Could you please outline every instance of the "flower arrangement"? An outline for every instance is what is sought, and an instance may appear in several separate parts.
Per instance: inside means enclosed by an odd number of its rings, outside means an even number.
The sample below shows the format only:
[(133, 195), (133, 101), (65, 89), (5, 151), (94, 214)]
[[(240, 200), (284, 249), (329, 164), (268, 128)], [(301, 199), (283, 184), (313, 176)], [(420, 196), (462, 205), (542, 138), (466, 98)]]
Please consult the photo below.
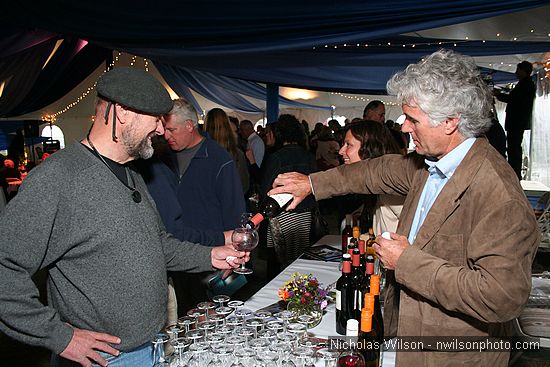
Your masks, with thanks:
[(299, 273), (293, 273), (290, 279), (279, 289), (278, 294), (281, 299), (299, 307), (318, 307), (323, 311), (327, 305), (327, 290), (321, 287), (319, 282), (312, 274), (306, 275), (302, 275)]

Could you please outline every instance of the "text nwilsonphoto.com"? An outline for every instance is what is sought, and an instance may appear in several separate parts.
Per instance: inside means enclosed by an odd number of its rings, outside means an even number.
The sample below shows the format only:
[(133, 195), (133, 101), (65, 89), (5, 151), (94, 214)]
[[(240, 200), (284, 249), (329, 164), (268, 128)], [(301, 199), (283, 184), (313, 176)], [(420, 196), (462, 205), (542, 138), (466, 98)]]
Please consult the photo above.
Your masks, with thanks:
[[(540, 339), (534, 339), (531, 341), (523, 341), (517, 338), (509, 337), (502, 338), (490, 337), (454, 336), (405, 336), (384, 340), (381, 349), (385, 351), (411, 352), (428, 351), (466, 351), (489, 352), (506, 351), (510, 350), (533, 351), (540, 350)], [(380, 342), (375, 339), (359, 339), (355, 337), (334, 336), (329, 338), (328, 346), (332, 349), (337, 349), (341, 350), (352, 349), (380, 349)]]

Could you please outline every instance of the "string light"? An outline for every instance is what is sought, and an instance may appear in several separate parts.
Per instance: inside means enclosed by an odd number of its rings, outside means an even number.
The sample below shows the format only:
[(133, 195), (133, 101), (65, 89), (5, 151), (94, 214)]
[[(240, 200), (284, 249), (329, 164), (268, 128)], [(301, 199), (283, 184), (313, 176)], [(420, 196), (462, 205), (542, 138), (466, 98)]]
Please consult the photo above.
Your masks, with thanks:
[[(330, 92), (330, 94), (334, 95), (351, 100), (354, 100), (368, 103), (369, 101), (370, 103), (371, 99), (363, 96), (355, 95), (350, 95), (338, 92)], [(392, 106), (397, 106), (400, 105), (394, 102), (384, 102), (384, 104)]]
[[(452, 46), (456, 47), (460, 44), (465, 44), (468, 42), (480, 42), (484, 44), (488, 41), (484, 39), (471, 40), (470, 36), (465, 36), (463, 40), (441, 40), (430, 42), (399, 43), (389, 42), (371, 44), (367, 43), (361, 44), (360, 43), (352, 44), (345, 43), (341, 44), (324, 44), (325, 49), (326, 48), (338, 49), (339, 47), (354, 48), (368, 47), (372, 46), (389, 48), (390, 47), (395, 47), (404, 48), (409, 47), (413, 48), (417, 47), (438, 45), (441, 46)], [(497, 32), (496, 36), (499, 41), (505, 38), (509, 39), (511, 41), (515, 41), (543, 36), (546, 32), (535, 33), (535, 29), (530, 29), (523, 34), (515, 34), (508, 38), (503, 32)], [(550, 37), (550, 33), (546, 33), (548, 37)], [(316, 45), (313, 49), (319, 49)]]
[[(94, 82), (92, 86), (88, 87), (81, 95), (62, 109), (52, 114), (47, 114), (41, 117), (42, 121), (52, 123), (56, 121), (58, 116), (68, 111), (74, 107), (87, 97), (91, 92), (95, 90), (96, 84), (98, 82)], [(117, 52), (117, 54), (112, 61), (103, 72), (103, 74), (112, 69), (117, 65), (119, 61), (122, 54), (121, 52)], [(144, 70), (148, 72), (149, 70), (149, 61), (145, 58), (143, 59), (144, 65)], [(132, 56), (130, 64), (133, 67), (137, 60), (137, 56)]]
[[(415, 47), (438, 45), (440, 46), (445, 45), (452, 45), (456, 47), (458, 43), (475, 42), (475, 41), (468, 40), (466, 36), (466, 40), (460, 41), (452, 40), (448, 41), (426, 42), (404, 43), (395, 43), (389, 42), (373, 44), (367, 44), (369, 43), (361, 44), (350, 44), (346, 43), (329, 45), (330, 44), (323, 44), (324, 48), (329, 48), (336, 49), (344, 47), (349, 48), (365, 48), (374, 46), (375, 47), (388, 48), (393, 47), (407, 48), (405, 47), (417, 48)], [(318, 47), (313, 45), (312, 49), (316, 50)], [(485, 43), (485, 41), (482, 42)]]

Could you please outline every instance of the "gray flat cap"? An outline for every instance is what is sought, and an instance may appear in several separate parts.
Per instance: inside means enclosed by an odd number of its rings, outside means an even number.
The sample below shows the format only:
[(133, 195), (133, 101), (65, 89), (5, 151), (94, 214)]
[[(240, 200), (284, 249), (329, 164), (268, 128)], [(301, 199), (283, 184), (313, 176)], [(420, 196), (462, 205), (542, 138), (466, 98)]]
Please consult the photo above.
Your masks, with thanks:
[(171, 111), (173, 104), (169, 94), (162, 84), (157, 79), (147, 72), (131, 67), (118, 67), (104, 74), (98, 79), (96, 87), (98, 95), (110, 101), (115, 102), (134, 110), (152, 115), (161, 115), (166, 114)]

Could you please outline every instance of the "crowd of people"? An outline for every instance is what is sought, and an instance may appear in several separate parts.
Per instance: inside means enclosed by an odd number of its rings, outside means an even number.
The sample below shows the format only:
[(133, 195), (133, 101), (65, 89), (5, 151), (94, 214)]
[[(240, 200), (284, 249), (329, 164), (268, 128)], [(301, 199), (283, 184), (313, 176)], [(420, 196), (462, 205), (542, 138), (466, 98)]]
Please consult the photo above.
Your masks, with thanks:
[[(150, 365), (152, 336), (198, 302), (209, 297), (208, 280), (219, 269), (228, 271), (249, 260), (249, 253), (234, 250), (230, 236), (269, 194), (288, 192), (295, 197), (286, 211), (263, 222), (259, 231), (268, 255), (268, 275), (273, 277), (310, 247), (312, 223), (319, 210), (317, 200), (333, 198), (333, 202), (320, 211), (339, 210), (339, 219), (354, 210), (364, 233), (371, 226), (377, 234), (391, 232), (391, 239), (377, 237), (376, 253), (388, 271), (384, 320), (390, 335), (434, 335), (503, 336), (506, 324), (522, 310), (530, 284), (530, 268), (539, 235), (534, 216), (512, 168), (484, 137), (491, 124), (491, 93), (471, 59), (450, 51), (439, 51), (395, 75), (388, 83), (388, 91), (399, 99), (406, 118), (403, 126), (386, 120), (384, 102), (371, 100), (361, 115), (342, 125), (336, 120), (316, 124), (310, 133), (309, 124), (287, 113), (257, 129), (250, 120), (239, 120), (217, 107), (207, 112), (203, 127), (194, 106), (184, 99), (172, 101), (161, 83), (148, 73), (131, 68), (115, 68), (98, 79), (95, 121), (85, 139), (58, 152), (30, 172), (20, 190), (1, 215), (0, 228), (5, 240), (0, 252), (0, 296), (0, 330), (17, 340), (51, 349), (53, 366), (128, 365)], [(453, 354), (425, 351), (398, 355), (397, 365), (449, 366), (449, 359), (465, 364), (505, 366), (507, 352), (490, 352), (481, 355), (468, 351)], [(32, 277), (40, 269), (48, 269), (48, 305), (40, 304)], [(416, 152), (407, 152), (410, 138), (414, 143)], [(15, 170), (7, 159), (3, 172)], [(508, 213), (517, 213), (523, 220), (514, 220)], [(518, 149), (509, 144), (509, 155)]]

